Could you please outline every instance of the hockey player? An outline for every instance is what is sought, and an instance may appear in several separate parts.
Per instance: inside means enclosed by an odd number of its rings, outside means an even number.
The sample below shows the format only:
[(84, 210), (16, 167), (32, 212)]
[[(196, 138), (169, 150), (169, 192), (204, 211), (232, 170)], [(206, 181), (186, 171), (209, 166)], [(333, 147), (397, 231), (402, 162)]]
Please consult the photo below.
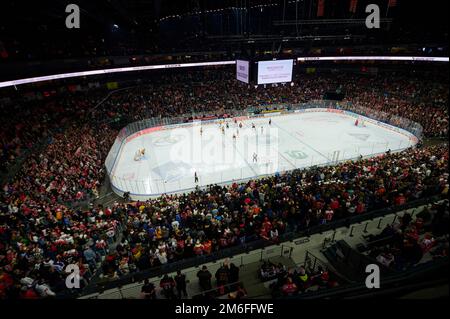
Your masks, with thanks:
[(138, 149), (138, 150), (135, 155), (134, 158), (135, 161), (139, 161), (145, 157), (145, 148), (141, 148), (143, 149)]

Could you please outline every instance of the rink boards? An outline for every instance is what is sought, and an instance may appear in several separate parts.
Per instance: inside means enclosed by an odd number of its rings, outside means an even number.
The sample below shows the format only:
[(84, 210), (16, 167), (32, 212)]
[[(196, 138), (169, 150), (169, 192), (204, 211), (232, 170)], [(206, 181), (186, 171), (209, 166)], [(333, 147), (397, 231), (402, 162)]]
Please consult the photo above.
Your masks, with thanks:
[[(144, 129), (123, 138), (116, 146), (116, 150), (108, 155), (107, 168), (113, 190), (120, 195), (124, 192), (130, 192), (132, 198), (142, 200), (164, 194), (185, 192), (212, 184), (224, 184), (251, 179), (317, 165), (332, 165), (345, 160), (375, 156), (390, 150), (395, 152), (417, 144), (417, 138), (406, 130), (343, 110), (320, 108), (314, 108), (282, 112), (278, 111), (229, 119), (224, 135), (219, 127), (220, 120), (214, 120), (157, 126)], [(140, 161), (133, 160), (136, 149), (145, 148), (146, 156)], [(357, 117), (363, 117), (367, 127), (355, 127), (354, 123)], [(199, 179), (197, 183), (194, 178), (195, 171)], [(240, 130), (234, 121), (243, 126)], [(257, 162), (253, 160), (257, 153)], [(250, 127), (255, 123), (256, 129)], [(270, 118), (273, 125), (268, 124)]]

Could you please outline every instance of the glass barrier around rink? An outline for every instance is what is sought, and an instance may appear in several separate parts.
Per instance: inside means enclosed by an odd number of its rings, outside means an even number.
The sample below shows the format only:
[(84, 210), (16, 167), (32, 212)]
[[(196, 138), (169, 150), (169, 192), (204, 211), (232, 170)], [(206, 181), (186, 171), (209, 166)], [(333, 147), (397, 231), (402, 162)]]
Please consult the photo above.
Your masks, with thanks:
[[(388, 143), (369, 143), (358, 146), (349, 146), (340, 150), (320, 155), (311, 156), (306, 159), (285, 161), (281, 159), (275, 167), (270, 167), (270, 163), (262, 164), (257, 170), (252, 169), (249, 165), (231, 170), (198, 176), (198, 182), (194, 183), (194, 176), (183, 177), (177, 180), (148, 179), (144, 180), (135, 179), (131, 180), (114, 175), (114, 170), (120, 151), (128, 137), (145, 129), (183, 123), (192, 122), (192, 118), (203, 118), (207, 114), (186, 114), (181, 116), (172, 118), (163, 118), (155, 117), (132, 123), (123, 128), (119, 133), (107, 157), (105, 164), (114, 192), (122, 196), (124, 192), (130, 192), (132, 198), (141, 200), (163, 194), (193, 191), (196, 187), (203, 188), (213, 184), (225, 185), (234, 182), (244, 182), (251, 179), (260, 178), (307, 167), (333, 165), (345, 161), (375, 156), (389, 151), (398, 152), (410, 146), (401, 144), (406, 142), (399, 142), (395, 145)], [(374, 120), (401, 128), (413, 134), (420, 141), (422, 134), (422, 128), (420, 124), (396, 115), (392, 115), (348, 102), (343, 102), (318, 100), (300, 104), (290, 104), (263, 106), (249, 110), (222, 110), (223, 115), (227, 113), (229, 117), (248, 116), (257, 116), (261, 110), (279, 110), (285, 112), (291, 112), (302, 109), (320, 108), (333, 109), (351, 112), (355, 116), (362, 115)]]

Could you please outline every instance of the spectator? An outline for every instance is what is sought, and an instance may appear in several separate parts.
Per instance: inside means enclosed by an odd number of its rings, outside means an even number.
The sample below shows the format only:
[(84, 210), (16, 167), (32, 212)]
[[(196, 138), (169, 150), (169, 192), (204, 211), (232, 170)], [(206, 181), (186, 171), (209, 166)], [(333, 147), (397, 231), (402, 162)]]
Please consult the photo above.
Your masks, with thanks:
[(142, 295), (144, 299), (157, 299), (156, 296), (156, 291), (155, 287), (153, 283), (150, 283), (148, 279), (145, 279), (144, 284), (141, 289), (141, 295)]
[(173, 278), (168, 276), (167, 274), (165, 275), (164, 275), (160, 282), (160, 286), (162, 290), (162, 294), (168, 299), (176, 299), (176, 296), (174, 292), (174, 287), (175, 289), (176, 284)]
[(222, 265), (216, 272), (215, 276), (217, 283), (218, 288), (219, 287), (223, 287), (226, 286), (229, 282), (229, 271), (228, 267), (225, 266), (227, 265)]
[(188, 295), (186, 289), (186, 277), (184, 274), (183, 275), (179, 269), (177, 272), (177, 274), (175, 277), (176, 286), (178, 294), (178, 298), (181, 299), (183, 295), (186, 298)]
[(293, 281), (291, 277), (287, 277), (286, 282), (282, 287), (282, 291), (284, 295), (289, 296), (291, 296), (297, 293), (298, 292), (298, 288), (296, 284)]
[(212, 289), (211, 280), (212, 276), (206, 266), (202, 266), (202, 268), (197, 274), (197, 276), (199, 280), (199, 284), (202, 290), (205, 291), (210, 290)]
[(243, 299), (247, 296), (247, 292), (245, 288), (240, 284), (241, 283), (237, 284), (236, 291), (232, 292), (228, 294), (229, 299)]
[(85, 258), (91, 269), (96, 269), (97, 255), (94, 251), (90, 246), (87, 246), (83, 253)]
[(309, 277), (304, 267), (302, 266), (300, 266), (299, 270), (298, 268), (297, 278), (298, 278), (297, 282), (297, 286), (303, 293), (309, 286)]

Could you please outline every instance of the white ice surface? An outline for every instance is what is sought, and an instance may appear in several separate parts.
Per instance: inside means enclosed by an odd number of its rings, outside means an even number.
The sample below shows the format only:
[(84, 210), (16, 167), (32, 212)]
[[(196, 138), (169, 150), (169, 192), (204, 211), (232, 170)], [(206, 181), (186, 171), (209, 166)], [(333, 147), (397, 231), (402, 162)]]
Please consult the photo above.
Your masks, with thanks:
[[(188, 128), (176, 128), (153, 132), (139, 136), (125, 144), (120, 151), (113, 170), (112, 184), (118, 192), (129, 191), (135, 200), (166, 193), (180, 192), (190, 190), (197, 185), (202, 186), (215, 183), (225, 183), (293, 169), (325, 164), (385, 152), (389, 149), (393, 151), (407, 148), (413, 143), (407, 136), (366, 121), (366, 127), (354, 126), (355, 118), (342, 114), (323, 112), (312, 112), (274, 116), (269, 127), (269, 117), (247, 119), (242, 122), (243, 128), (239, 129), (234, 122), (229, 121), (229, 128), (222, 133), (218, 123), (196, 124)], [(135, 151), (145, 147), (145, 157), (139, 161), (134, 161)], [(194, 172), (198, 173), (199, 183), (194, 183)], [(252, 158), (256, 152), (257, 162)], [(257, 129), (250, 128), (253, 122)], [(233, 139), (233, 133), (238, 137)], [(203, 131), (200, 135), (200, 126)]]

